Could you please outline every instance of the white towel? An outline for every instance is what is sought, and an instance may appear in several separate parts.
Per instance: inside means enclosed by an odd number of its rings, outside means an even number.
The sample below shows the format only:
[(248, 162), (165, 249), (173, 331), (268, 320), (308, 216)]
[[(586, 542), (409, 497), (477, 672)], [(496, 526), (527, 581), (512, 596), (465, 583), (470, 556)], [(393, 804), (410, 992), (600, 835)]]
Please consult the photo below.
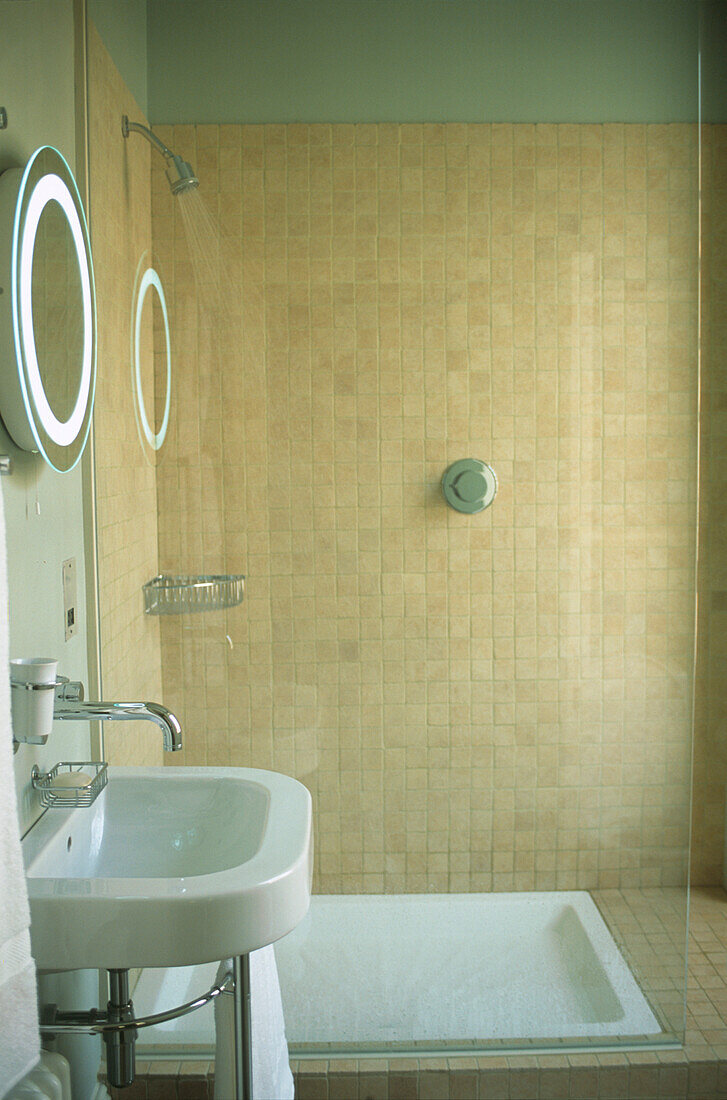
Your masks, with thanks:
[[(294, 1100), (294, 1083), (290, 1067), (281, 996), (274, 950), (272, 945), (250, 953), (250, 969), (253, 1100)], [(232, 997), (224, 995), (215, 999), (216, 1054), (214, 1100), (234, 1100), (234, 1006)], [(218, 973), (219, 982), (232, 967), (231, 959), (221, 963)]]
[(0, 493), (0, 1097), (4, 1096), (39, 1060), (40, 1050), (37, 1010), (35, 967), (30, 952), (30, 919), (26, 884), (20, 845), (13, 763), (10, 705), (7, 580), (4, 515)]

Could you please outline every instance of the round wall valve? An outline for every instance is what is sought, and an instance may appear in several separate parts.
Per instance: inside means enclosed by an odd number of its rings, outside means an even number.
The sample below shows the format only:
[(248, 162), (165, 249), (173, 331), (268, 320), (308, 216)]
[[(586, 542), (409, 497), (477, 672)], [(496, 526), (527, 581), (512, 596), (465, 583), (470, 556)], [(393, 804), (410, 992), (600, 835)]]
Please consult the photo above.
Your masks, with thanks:
[(463, 513), (473, 514), (482, 511), (492, 503), (497, 491), (497, 478), (491, 467), (480, 460), (470, 458), (457, 461), (448, 467), (442, 479), (442, 488), (445, 499), (450, 506)]

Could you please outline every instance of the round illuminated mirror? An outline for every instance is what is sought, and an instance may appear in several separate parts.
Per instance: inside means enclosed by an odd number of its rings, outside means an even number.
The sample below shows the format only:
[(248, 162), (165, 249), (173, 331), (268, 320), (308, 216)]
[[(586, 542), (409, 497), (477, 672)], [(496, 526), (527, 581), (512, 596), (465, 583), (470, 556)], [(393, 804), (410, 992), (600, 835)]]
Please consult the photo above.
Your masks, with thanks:
[(160, 449), (165, 439), (169, 422), (171, 402), (171, 346), (168, 310), (162, 281), (156, 269), (148, 263), (148, 253), (144, 253), (138, 267), (133, 296), (131, 326), (131, 371), (137, 429), (142, 447), (147, 457), (153, 460), (153, 453)]
[(4, 368), (0, 373), (0, 415), (13, 441), (23, 450), (38, 451), (55, 470), (69, 471), (81, 457), (88, 435), (92, 416), (96, 373), (96, 325), (93, 268), (86, 220), (74, 176), (62, 155), (50, 146), (37, 149), (24, 169), (7, 169), (0, 178), (0, 347)]

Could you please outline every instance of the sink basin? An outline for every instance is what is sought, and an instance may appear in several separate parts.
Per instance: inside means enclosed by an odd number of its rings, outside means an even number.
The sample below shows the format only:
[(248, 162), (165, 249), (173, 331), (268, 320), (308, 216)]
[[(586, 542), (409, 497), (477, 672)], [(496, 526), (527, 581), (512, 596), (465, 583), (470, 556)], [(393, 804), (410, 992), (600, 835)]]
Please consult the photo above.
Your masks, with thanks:
[(108, 785), (90, 808), (47, 811), (22, 841), (30, 905), (32, 952), (39, 968), (56, 970), (180, 966), (212, 961), (249, 952), (281, 938), (299, 923), (309, 907), (313, 857), (310, 794), (296, 779), (255, 768), (110, 768)]

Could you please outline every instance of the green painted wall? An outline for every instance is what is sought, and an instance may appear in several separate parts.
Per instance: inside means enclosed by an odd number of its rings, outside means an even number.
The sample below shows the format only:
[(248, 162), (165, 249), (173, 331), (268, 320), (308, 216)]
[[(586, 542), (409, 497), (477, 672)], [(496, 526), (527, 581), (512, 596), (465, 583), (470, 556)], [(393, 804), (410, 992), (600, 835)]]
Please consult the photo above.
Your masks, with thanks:
[(692, 0), (196, 0), (148, 0), (148, 108), (153, 122), (398, 121), (692, 121), (697, 113), (697, 51), (699, 4)]
[[(86, 627), (83, 480), (80, 465), (66, 475), (54, 472), (40, 457), (18, 450), (0, 423), (0, 452), (13, 455), (15, 473), (0, 480), (5, 520), (9, 598), (10, 656), (57, 656), (60, 673), (88, 684), (88, 644)], [(76, 159), (76, 139), (73, 0), (0, 0), (0, 103), (8, 109), (8, 129), (0, 133), (0, 171), (24, 165), (34, 150), (43, 143), (55, 145), (73, 167)], [(37, 801), (30, 798), (30, 771), (35, 762), (45, 771), (60, 760), (90, 759), (89, 723), (56, 723), (46, 746), (21, 745), (13, 761), (21, 829), (27, 828), (37, 814)], [(90, 1097), (95, 1087), (102, 1045), (97, 1037), (69, 1036), (58, 1039), (58, 1048), (71, 1062), (73, 1097)], [(39, 980), (40, 999), (58, 1003), (63, 1009), (96, 1003), (99, 979), (96, 971), (78, 971)], [(75, 556), (77, 564), (79, 631), (69, 642), (64, 641), (61, 562)], [(13, 369), (10, 363), (2, 362), (1, 369)]]
[[(5, 515), (10, 619), (10, 657), (49, 655), (59, 658), (59, 673), (88, 682), (88, 662), (86, 629), (83, 510), (83, 485), (80, 465), (68, 474), (55, 473), (40, 457), (18, 450), (0, 422), (0, 453), (9, 453), (15, 462), (15, 473), (0, 480)], [(76, 161), (73, 0), (0, 0), (0, 70), (2, 77), (0, 100), (8, 113), (8, 128), (0, 136), (0, 171), (25, 165), (34, 150), (45, 143), (57, 147), (72, 167)], [(37, 811), (28, 782), (33, 763), (46, 770), (61, 759), (85, 759), (90, 745), (88, 723), (57, 726), (45, 747), (22, 745), (14, 759), (21, 825), (25, 829)], [(76, 557), (79, 601), (79, 631), (75, 637), (65, 642), (61, 574), (62, 561)], [(2, 369), (12, 369), (12, 364), (2, 363)]]
[(702, 58), (702, 117), (705, 122), (727, 122), (727, 3), (723, 0), (710, 0), (701, 5), (702, 13), (700, 32), (700, 43)]
[(147, 0), (87, 0), (87, 14), (95, 25), (106, 47), (130, 90), (143, 111), (147, 113)]

